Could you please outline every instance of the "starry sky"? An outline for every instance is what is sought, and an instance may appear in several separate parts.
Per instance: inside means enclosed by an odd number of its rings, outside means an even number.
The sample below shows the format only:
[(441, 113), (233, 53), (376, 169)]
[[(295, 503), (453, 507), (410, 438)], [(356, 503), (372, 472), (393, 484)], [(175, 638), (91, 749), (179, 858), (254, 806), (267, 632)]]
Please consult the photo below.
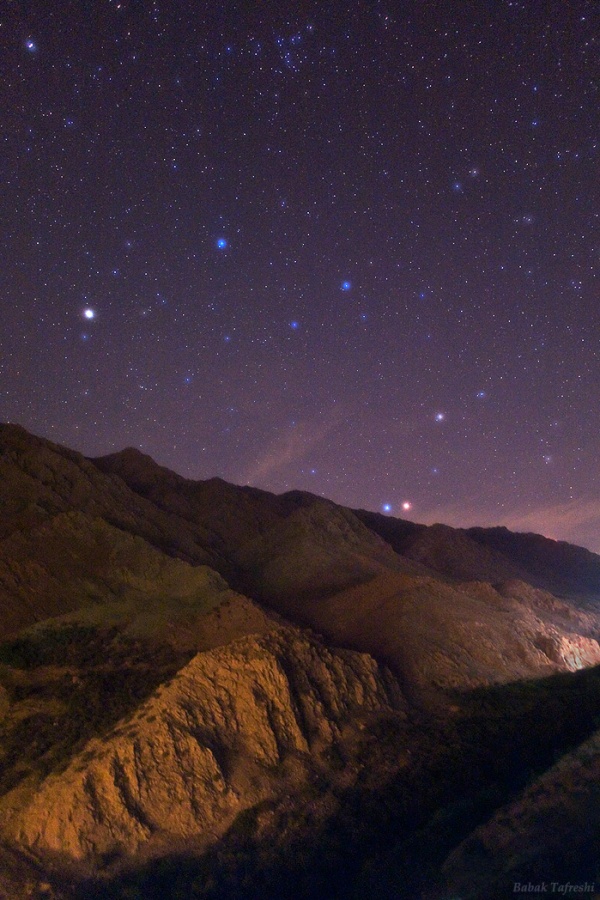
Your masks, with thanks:
[(600, 552), (600, 166), (600, 5), (595, 1), (422, 0), (212, 3), (117, 0), (12, 1), (0, 10), (1, 117), (0, 417), (93, 457), (133, 445), (188, 478), (221, 477), (279, 492), (299, 487), (343, 503), (429, 523), (505, 525), (576, 542)]

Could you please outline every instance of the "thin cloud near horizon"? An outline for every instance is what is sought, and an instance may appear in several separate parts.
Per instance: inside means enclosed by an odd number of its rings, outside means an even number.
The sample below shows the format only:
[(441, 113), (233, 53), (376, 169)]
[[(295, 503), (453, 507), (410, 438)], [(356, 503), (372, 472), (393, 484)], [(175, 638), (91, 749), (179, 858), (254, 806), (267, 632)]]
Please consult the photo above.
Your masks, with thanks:
[(333, 414), (321, 417), (317, 420), (301, 420), (278, 434), (264, 452), (240, 478), (240, 482), (245, 484), (256, 485), (289, 464), (301, 459), (322, 441), (344, 421), (345, 414), (343, 409), (336, 409)]

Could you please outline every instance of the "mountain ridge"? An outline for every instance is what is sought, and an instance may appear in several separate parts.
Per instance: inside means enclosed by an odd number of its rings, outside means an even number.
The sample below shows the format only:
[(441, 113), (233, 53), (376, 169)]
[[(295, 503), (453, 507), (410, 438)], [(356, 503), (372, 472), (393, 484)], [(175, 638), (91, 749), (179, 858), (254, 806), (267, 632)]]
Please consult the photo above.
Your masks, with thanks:
[[(370, 895), (445, 900), (453, 888), (490, 900), (513, 872), (502, 850), (501, 830), (524, 810), (522, 872), (533, 871), (545, 820), (526, 782), (541, 778), (544, 800), (557, 810), (569, 805), (568, 786), (582, 753), (595, 773), (600, 692), (600, 556), (578, 547), (508, 530), (423, 525), (344, 506), (300, 490), (276, 494), (215, 479), (192, 482), (132, 448), (92, 460), (12, 425), (0, 425), (0, 860), (0, 896), (13, 897), (20, 877), (23, 895), (68, 900), (96, 897), (177, 897), (192, 889), (206, 900), (255, 897), (354, 900), (366, 884)], [(494, 865), (489, 877), (472, 853), (483, 834)], [(581, 778), (582, 809), (593, 794), (590, 779)], [(576, 871), (583, 875), (588, 861), (579, 838)], [(428, 852), (420, 833), (440, 839), (440, 850)], [(190, 873), (187, 888), (179, 873), (184, 857)], [(550, 769), (557, 758), (566, 761), (558, 777)], [(281, 894), (281, 877), (290, 878), (289, 894)]]

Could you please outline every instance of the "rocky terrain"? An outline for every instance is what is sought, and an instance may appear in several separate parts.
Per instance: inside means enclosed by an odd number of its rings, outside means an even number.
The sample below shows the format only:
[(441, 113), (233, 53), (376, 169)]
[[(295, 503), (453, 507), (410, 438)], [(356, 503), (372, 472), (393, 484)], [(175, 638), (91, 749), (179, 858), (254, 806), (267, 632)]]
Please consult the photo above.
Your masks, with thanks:
[[(358, 728), (360, 722), (376, 713), (390, 713), (404, 706), (395, 681), (368, 656), (346, 651), (333, 652), (291, 628), (279, 628), (267, 635), (248, 637), (196, 656), (103, 739), (92, 738), (62, 772), (48, 776), (27, 805), (5, 823), (5, 830), (19, 845), (65, 853), (75, 859), (97, 859), (109, 854), (133, 854), (141, 847), (170, 838), (222, 833), (242, 810), (248, 809), (281, 789), (279, 767), (289, 758), (323, 754), (341, 735), (343, 728)], [(300, 765), (291, 786), (307, 775)]]
[(34, 436), (15, 425), (0, 425), (0, 898), (297, 898), (420, 897), (426, 900), (508, 897), (515, 882), (593, 882), (597, 875), (596, 813), (600, 710), (600, 558), (582, 548), (501, 529), (430, 527), (344, 507), (300, 491), (277, 495), (220, 481), (189, 482), (133, 449), (94, 460)]

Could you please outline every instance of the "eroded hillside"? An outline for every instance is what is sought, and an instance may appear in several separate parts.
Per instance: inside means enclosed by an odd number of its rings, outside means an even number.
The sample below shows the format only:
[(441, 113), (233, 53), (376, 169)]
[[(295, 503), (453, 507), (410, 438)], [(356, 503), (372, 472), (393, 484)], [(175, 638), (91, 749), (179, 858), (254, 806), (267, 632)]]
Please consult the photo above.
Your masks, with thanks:
[(501, 529), (429, 527), (342, 507), (301, 491), (278, 496), (214, 479), (196, 483), (170, 472), (134, 449), (92, 461), (11, 425), (0, 430), (0, 895), (66, 898), (269, 898), (389, 897), (446, 900), (449, 890), (471, 898), (499, 896), (510, 878), (532, 873), (547, 859), (544, 836), (554, 815), (565, 823), (554, 856), (564, 877), (588, 876), (595, 793), (596, 731), (600, 715), (600, 609), (600, 559), (583, 549)]

